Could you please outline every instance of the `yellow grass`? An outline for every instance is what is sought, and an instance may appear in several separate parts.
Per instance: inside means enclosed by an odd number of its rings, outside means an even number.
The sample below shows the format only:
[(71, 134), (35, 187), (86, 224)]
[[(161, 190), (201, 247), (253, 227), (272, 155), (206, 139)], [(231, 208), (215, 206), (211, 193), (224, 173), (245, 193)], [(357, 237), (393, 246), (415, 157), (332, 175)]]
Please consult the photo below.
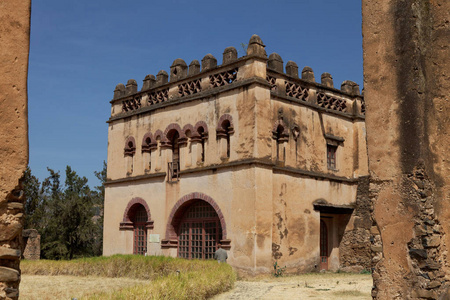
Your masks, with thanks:
[(79, 299), (100, 292), (106, 292), (136, 285), (148, 283), (148, 280), (143, 280), (127, 278), (114, 278), (96, 277), (92, 276), (88, 277), (70, 276), (56, 276), (34, 275), (23, 275), (20, 284), (20, 299), (31, 300), (39, 300), (70, 299), (74, 298)]
[[(80, 287), (75, 287), (76, 296), (68, 296), (67, 298), (76, 298), (87, 297), (87, 299), (204, 299), (232, 288), (236, 275), (230, 266), (226, 264), (219, 264), (215, 261), (187, 260), (164, 257), (149, 257), (126, 255), (118, 255), (111, 257), (91, 258), (68, 261), (24, 261), (21, 265), (24, 281), (32, 282), (38, 275), (56, 279), (64, 277), (73, 283), (66, 282), (67, 286), (72, 285)], [(59, 299), (67, 297), (57, 294), (53, 294), (53, 283), (46, 294), (45, 289), (41, 295), (36, 294), (34, 298), (29, 294), (23, 295), (23, 290), (21, 297), (26, 299)], [(131, 279), (115, 286), (112, 279), (130, 278)], [(102, 285), (91, 283), (104, 281), (105, 288), (101, 288)], [(82, 288), (83, 280), (86, 284), (86, 289)], [(27, 283), (21, 285), (22, 289)]]

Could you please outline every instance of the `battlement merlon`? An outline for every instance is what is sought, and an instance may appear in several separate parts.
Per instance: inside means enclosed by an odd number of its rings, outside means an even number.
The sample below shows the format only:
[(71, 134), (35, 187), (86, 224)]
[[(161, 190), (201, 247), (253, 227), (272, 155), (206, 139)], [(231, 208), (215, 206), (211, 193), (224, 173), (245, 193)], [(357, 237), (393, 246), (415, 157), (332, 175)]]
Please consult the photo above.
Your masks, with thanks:
[(321, 83), (316, 83), (313, 69), (307, 66), (303, 68), (300, 79), (297, 64), (291, 60), (286, 63), (285, 72), (283, 72), (283, 61), (280, 55), (273, 53), (268, 57), (265, 51), (265, 46), (259, 36), (253, 35), (249, 42), (246, 55), (239, 58), (235, 47), (228, 47), (223, 51), (223, 65), (217, 65), (217, 59), (211, 54), (205, 55), (200, 64), (197, 60), (193, 60), (188, 66), (182, 58), (175, 59), (170, 68), (170, 75), (164, 70), (159, 71), (156, 77), (148, 74), (143, 81), (142, 88), (139, 92), (135, 79), (129, 79), (126, 85), (119, 83), (114, 90), (114, 97), (111, 101), (112, 107), (110, 120), (118, 119), (168, 105), (175, 105), (180, 101), (188, 101), (234, 88), (254, 82), (265, 84), (271, 91), (272, 96), (297, 100), (301, 103), (324, 110), (352, 117), (364, 119), (365, 111), (365, 105), (363, 97), (359, 91), (359, 85), (354, 82), (347, 80), (342, 83), (340, 90), (334, 88), (333, 79), (329, 73), (322, 73), (321, 78)]

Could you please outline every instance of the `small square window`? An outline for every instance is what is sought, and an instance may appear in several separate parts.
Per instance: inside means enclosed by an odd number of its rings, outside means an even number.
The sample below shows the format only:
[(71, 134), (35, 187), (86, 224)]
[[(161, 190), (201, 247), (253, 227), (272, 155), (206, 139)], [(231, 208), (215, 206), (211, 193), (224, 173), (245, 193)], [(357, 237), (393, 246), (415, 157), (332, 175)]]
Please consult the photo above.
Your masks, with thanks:
[(335, 146), (327, 144), (327, 165), (328, 169), (336, 170), (336, 158), (337, 146)]

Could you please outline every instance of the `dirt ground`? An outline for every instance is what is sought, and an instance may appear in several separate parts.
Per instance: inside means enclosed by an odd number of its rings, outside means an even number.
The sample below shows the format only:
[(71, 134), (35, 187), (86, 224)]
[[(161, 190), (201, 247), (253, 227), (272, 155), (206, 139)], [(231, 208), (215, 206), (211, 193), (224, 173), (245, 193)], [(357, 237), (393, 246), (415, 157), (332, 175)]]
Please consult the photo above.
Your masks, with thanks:
[(19, 299), (34, 300), (42, 300), (69, 299), (69, 300), (74, 298), (79, 299), (94, 292), (107, 291), (149, 282), (148, 281), (126, 278), (83, 277), (71, 276), (52, 276), (30, 275), (22, 275), (20, 286), (20, 295)]
[(266, 299), (330, 299), (337, 300), (350, 299), (354, 300), (371, 299), (372, 278), (370, 274), (324, 273), (326, 274), (309, 274), (293, 276), (288, 276), (279, 278), (271, 277), (261, 278), (257, 280), (237, 281), (234, 289), (226, 293), (214, 297), (213, 300)]
[[(310, 274), (291, 276), (284, 276), (279, 278), (268, 276), (250, 279), (242, 279), (236, 282), (234, 289), (226, 293), (216, 296), (212, 300), (277, 299), (334, 299), (338, 300), (349, 299), (353, 300), (366, 299), (371, 299), (372, 278), (370, 274), (327, 273), (323, 274)], [(148, 281), (123, 278), (84, 277), (66, 276), (52, 276), (22, 275), (20, 287), (20, 299), (40, 299), (65, 299), (80, 298), (96, 291), (106, 291), (144, 283)]]

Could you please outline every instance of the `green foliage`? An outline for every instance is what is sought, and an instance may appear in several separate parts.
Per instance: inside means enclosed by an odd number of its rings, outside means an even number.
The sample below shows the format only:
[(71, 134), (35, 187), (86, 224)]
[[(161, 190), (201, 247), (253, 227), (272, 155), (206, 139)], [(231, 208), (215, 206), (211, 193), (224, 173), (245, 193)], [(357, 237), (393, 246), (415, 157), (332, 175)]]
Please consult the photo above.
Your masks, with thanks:
[(284, 275), (283, 274), (286, 268), (286, 266), (282, 267), (279, 267), (277, 261), (274, 264), (274, 271), (273, 275), (276, 277), (280, 277)]
[[(87, 184), (87, 178), (78, 176), (68, 165), (65, 171), (65, 181), (62, 187), (60, 181), (60, 173), (48, 168), (50, 175), (40, 184), (38, 179), (31, 174), (29, 167), (25, 173), (24, 188), (26, 194), (25, 211), (26, 215), (25, 228), (36, 228), (41, 236), (41, 257), (49, 259), (71, 259), (75, 257), (101, 255), (102, 242), (103, 206), (104, 191), (102, 186), (98, 187), (93, 192)], [(101, 172), (96, 172), (96, 176), (101, 180), (106, 177), (106, 163)]]

